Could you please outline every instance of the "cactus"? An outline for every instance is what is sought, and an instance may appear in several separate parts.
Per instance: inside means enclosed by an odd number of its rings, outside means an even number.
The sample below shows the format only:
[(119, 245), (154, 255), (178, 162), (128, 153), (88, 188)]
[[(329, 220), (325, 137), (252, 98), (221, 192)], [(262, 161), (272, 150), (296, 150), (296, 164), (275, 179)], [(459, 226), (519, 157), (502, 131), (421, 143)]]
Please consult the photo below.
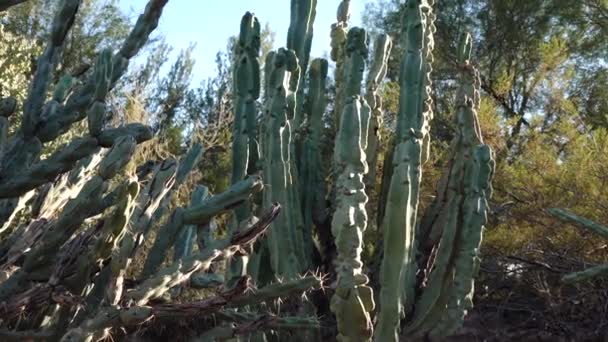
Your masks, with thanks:
[(300, 167), (300, 192), (302, 196), (302, 213), (304, 221), (304, 234), (312, 235), (314, 225), (321, 225), (327, 220), (327, 216), (325, 204), (326, 188), (322, 156), (323, 115), (327, 106), (326, 86), (328, 71), (328, 61), (319, 58), (312, 61), (309, 74), (309, 92), (304, 108), (305, 118), (307, 128), (302, 148)]
[(287, 36), (287, 43), (286, 48), (294, 52), (298, 60), (299, 68), (295, 69), (290, 79), (290, 91), (294, 93), (295, 97), (294, 109), (293, 116), (288, 118), (291, 121), (292, 129), (299, 130), (303, 120), (304, 82), (310, 58), (310, 53), (313, 36), (313, 26), (316, 14), (316, 10), (317, 0), (291, 0), (291, 18)]
[[(308, 69), (316, 0), (293, 0), (287, 48), (268, 53), (265, 65), (263, 112), (258, 114), (260, 29), (257, 19), (249, 11), (242, 19), (233, 72), (234, 116), (232, 185), (227, 191), (211, 196), (205, 186), (197, 185), (188, 204), (172, 207), (171, 203), (201, 159), (203, 147), (195, 143), (183, 157), (146, 162), (147, 172), (130, 173), (139, 166), (127, 167), (138, 144), (151, 138), (151, 130), (141, 123), (107, 128), (105, 100), (157, 24), (166, 0), (151, 0), (117, 53), (102, 49), (87, 79), (60, 76), (56, 85), (50, 84), (62, 46), (78, 8), (79, 0), (63, 0), (51, 27), (47, 48), (40, 58), (23, 110), (22, 126), (10, 137), (7, 118), (17, 110), (14, 98), (0, 100), (0, 272), (0, 315), (2, 319), (0, 335), (35, 337), (66, 341), (102, 340), (120, 328), (128, 333), (147, 324), (163, 324), (173, 318), (201, 317), (201, 341), (304, 328), (337, 335), (339, 341), (443, 340), (459, 327), (472, 304), (473, 282), (479, 267), (479, 247), (488, 208), (494, 164), (491, 150), (483, 143), (476, 112), (479, 106), (479, 76), (471, 61), (472, 41), (465, 35), (459, 47), (460, 86), (454, 117), (457, 130), (435, 200), (419, 219), (418, 208), (422, 168), (429, 156), (429, 123), (432, 118), (431, 82), (434, 25), (433, 0), (409, 0), (405, 6), (400, 103), (396, 130), (387, 154), (376, 218), (369, 214), (369, 195), (374, 185), (382, 111), (380, 92), (392, 43), (387, 35), (378, 36), (366, 79), (365, 96), (360, 95), (368, 56), (368, 38), (364, 29), (348, 27), (350, 0), (341, 1), (332, 34), (332, 57), (337, 63), (333, 127), (324, 126), (328, 61), (315, 58)], [(370, 283), (366, 274), (374, 271), (363, 266), (364, 233), (370, 222), (378, 222), (385, 236), (378, 284)], [(41, 159), (41, 149), (86, 118), (88, 132)], [(302, 303), (285, 297), (324, 289), (322, 276), (304, 272), (322, 267), (332, 281), (329, 301), (319, 292), (313, 292), (314, 302)], [(136, 272), (132, 264), (156, 222), (163, 222), (150, 251), (146, 251), (143, 272)], [(183, 288), (202, 289), (218, 287), (222, 289), (199, 301), (178, 304)], [(215, 240), (215, 216), (233, 210), (234, 222)], [(565, 277), (564, 281), (575, 281), (606, 272), (603, 266)], [(335, 329), (303, 315), (335, 316)], [(333, 170), (324, 170), (321, 151), (333, 150)], [(226, 281), (214, 271), (221, 260), (229, 263)], [(331, 147), (324, 146), (327, 128), (336, 136)], [(318, 331), (302, 334), (301, 339), (323, 339)], [(31, 222), (15, 218), (30, 206)], [(247, 265), (238, 258), (250, 252), (251, 258)], [(174, 260), (162, 266), (172, 247)], [(261, 192), (261, 203), (251, 201), (253, 195)], [(380, 285), (379, 296), (374, 297), (373, 285)], [(4, 1), (1, 11), (16, 1)], [(326, 179), (330, 179), (331, 193), (327, 194)], [(326, 247), (335, 242), (335, 255)], [(293, 337), (280, 333), (277, 340)]]
[(345, 81), (345, 73), (343, 69), (345, 56), (346, 56), (345, 46), (347, 39), (349, 21), (350, 17), (350, 0), (342, 0), (338, 7), (336, 16), (337, 22), (331, 25), (331, 49), (330, 56), (332, 61), (336, 62), (335, 77), (335, 83), (336, 91), (334, 107), (334, 131), (338, 130), (340, 121), (340, 117), (346, 96), (344, 92), (343, 84)]
[(392, 47), (392, 39), (386, 34), (380, 34), (374, 42), (374, 49), (373, 56), (366, 82), (366, 91), (365, 98), (371, 109), (371, 115), (366, 153), (369, 171), (365, 176), (365, 185), (369, 192), (373, 191), (375, 182), (380, 139), (380, 129), (382, 125), (382, 98), (379, 92), (381, 84), (387, 73), (388, 61)]
[[(579, 216), (565, 210), (557, 208), (552, 208), (548, 210), (551, 215), (565, 222), (569, 222), (603, 237), (608, 239), (608, 227)], [(604, 264), (591, 267), (584, 270), (567, 274), (560, 279), (567, 284), (572, 284), (608, 275), (608, 264)]]
[[(135, 123), (113, 128), (106, 125), (106, 98), (157, 24), (166, 0), (151, 0), (120, 49), (114, 55), (109, 48), (100, 52), (88, 78), (82, 82), (68, 75), (61, 76), (54, 86), (50, 84), (62, 47), (76, 16), (80, 0), (62, 0), (51, 26), (47, 46), (38, 63), (22, 113), (21, 127), (9, 137), (8, 117), (16, 112), (17, 104), (11, 97), (0, 100), (0, 191), (1, 225), (0, 266), (5, 277), (0, 283), (2, 329), (1, 336), (33, 336), (32, 331), (42, 329), (46, 339), (67, 341), (104, 339), (116, 328), (129, 327), (151, 317), (166, 318), (177, 312), (189, 314), (190, 308), (197, 307), (208, 316), (228, 305), (226, 296), (223, 303), (213, 299), (199, 303), (147, 306), (150, 300), (161, 298), (170, 291), (175, 296), (194, 274), (204, 275), (213, 263), (240, 253), (266, 231), (279, 212), (280, 205), (270, 202), (267, 212), (248, 221), (248, 225), (218, 241), (205, 232), (214, 216), (248, 201), (251, 194), (263, 190), (261, 177), (243, 175), (226, 192), (207, 198), (203, 187), (195, 191), (191, 204), (176, 209), (159, 236), (155, 249), (160, 253), (150, 255), (143, 273), (145, 277), (132, 286), (124, 280), (131, 271), (131, 261), (151, 229), (153, 223), (162, 219), (170, 204), (173, 191), (184, 183), (201, 158), (203, 147), (195, 143), (179, 163), (170, 158), (158, 163), (150, 177), (139, 179), (126, 170), (138, 145), (152, 137), (151, 130), (143, 124)], [(238, 286), (237, 300), (250, 303), (301, 293), (320, 286), (320, 278), (314, 277), (314, 282), (307, 278), (296, 284), (289, 283), (262, 290), (251, 298), (244, 292), (249, 286)], [(42, 160), (41, 153), (44, 146), (68, 131), (73, 124), (86, 118), (88, 134), (64, 144)], [(167, 267), (159, 268), (168, 248), (175, 244), (175, 261)], [(247, 114), (246, 125), (253, 133), (256, 113), (254, 105)], [(269, 327), (278, 322), (291, 322), (289, 317), (274, 316), (260, 326)], [(31, 222), (15, 219), (16, 213), (29, 207)], [(199, 252), (194, 253), (195, 232), (200, 236)], [(2, 11), (17, 2), (4, 1), (0, 6)], [(219, 286), (216, 279), (208, 279), (208, 286)], [(258, 73), (256, 55), (251, 73)], [(257, 95), (243, 99), (253, 105)], [(26, 323), (15, 324), (22, 317), (29, 317)]]
[[(256, 17), (248, 11), (242, 19), (240, 32), (235, 51), (235, 64), (233, 80), (233, 91), (235, 95), (235, 115), (233, 133), (232, 158), (232, 184), (239, 182), (248, 174), (255, 172), (258, 166), (258, 149), (255, 138), (257, 117), (256, 102), (260, 95), (260, 66), (258, 60), (260, 52), (260, 25)], [(244, 275), (246, 267), (245, 259), (238, 256), (230, 261), (227, 270), (227, 282), (232, 283)], [(252, 208), (250, 203), (245, 202), (234, 209), (234, 215), (231, 230), (235, 231), (241, 223), (250, 217)]]
[(365, 152), (367, 145), (368, 128), (370, 119), (370, 109), (364, 99), (354, 93), (361, 85), (368, 45), (366, 31), (356, 28), (349, 31), (346, 47), (347, 53), (346, 68), (349, 72), (345, 88), (349, 96), (343, 110), (334, 153), (335, 171), (337, 175), (336, 183), (335, 210), (332, 221), (332, 233), (335, 238), (338, 253), (335, 262), (337, 277), (336, 289), (331, 301), (331, 309), (337, 317), (338, 341), (370, 341), (372, 336), (372, 325), (370, 315), (374, 308), (373, 296), (371, 287), (367, 286), (368, 278), (362, 271), (361, 251), (363, 247), (363, 234), (367, 226), (367, 214), (365, 207), (368, 199), (362, 177), (368, 172)]
[(294, 107), (287, 103), (293, 100), (293, 95), (287, 87), (291, 76), (298, 68), (298, 60), (293, 52), (285, 49), (279, 49), (278, 51), (269, 53), (266, 60), (265, 95), (265, 114), (261, 147), (263, 162), (263, 179), (268, 183), (268, 190), (264, 192), (263, 201), (265, 207), (273, 202), (284, 203), (283, 214), (277, 218), (268, 237), (272, 270), (277, 274), (292, 278), (304, 270), (303, 261), (300, 257), (302, 253), (302, 237), (296, 223), (301, 220), (300, 209), (293, 201), (292, 190), (295, 186), (293, 181), (292, 174), (294, 163), (291, 157), (291, 127), (288, 118), (293, 116)]

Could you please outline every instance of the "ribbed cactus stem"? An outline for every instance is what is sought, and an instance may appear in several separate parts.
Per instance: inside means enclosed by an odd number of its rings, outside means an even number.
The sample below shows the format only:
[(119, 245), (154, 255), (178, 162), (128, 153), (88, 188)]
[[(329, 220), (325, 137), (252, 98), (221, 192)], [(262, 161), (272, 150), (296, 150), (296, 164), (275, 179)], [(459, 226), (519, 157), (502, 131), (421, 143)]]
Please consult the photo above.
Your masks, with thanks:
[(251, 176), (235, 184), (225, 192), (212, 197), (199, 203), (193, 203), (189, 208), (177, 208), (172, 214), (167, 222), (161, 227), (145, 262), (141, 277), (146, 278), (153, 274), (157, 270), (164, 260), (170, 247), (175, 243), (175, 240), (180, 231), (185, 224), (191, 225), (198, 224), (203, 225), (209, 222), (212, 217), (241, 203), (249, 199), (252, 194), (261, 190), (262, 188), (261, 180), (257, 177)]
[(382, 105), (382, 95), (380, 92), (381, 85), (386, 75), (388, 67), (388, 60), (392, 47), (392, 39), (386, 34), (380, 34), (374, 42), (374, 51), (366, 82), (366, 91), (365, 98), (371, 110), (371, 115), (366, 153), (369, 171), (364, 178), (368, 194), (374, 190), (376, 181), (376, 174), (378, 155), (378, 149), (381, 138), (380, 133), (383, 112)]
[(49, 41), (44, 52), (39, 58), (37, 62), (35, 75), (30, 87), (28, 95), (23, 108), (22, 134), (29, 139), (35, 134), (35, 130), (40, 118), (53, 71), (59, 62), (61, 57), (63, 43), (68, 32), (74, 23), (76, 14), (82, 0), (62, 0), (57, 11), (51, 27), (51, 32)]
[(473, 281), (479, 269), (479, 248), (481, 241), (483, 225), (487, 222), (488, 202), (492, 190), (490, 184), (494, 168), (492, 153), (488, 146), (483, 144), (477, 116), (480, 96), (479, 89), (481, 84), (477, 70), (470, 64), (471, 40), (470, 36), (464, 36), (458, 52), (461, 71), (455, 118), (457, 133), (452, 144), (451, 157), (438, 190), (438, 195), (422, 221), (419, 234), (422, 259), (420, 265), (429, 265), (421, 280), (424, 285), (420, 296), (416, 302), (412, 318), (405, 331), (406, 336), (418, 337), (426, 336), (432, 340), (443, 340), (461, 326), (467, 311), (472, 307)]
[(269, 53), (266, 60), (265, 87), (265, 112), (262, 145), (264, 163), (263, 174), (263, 179), (268, 186), (263, 196), (265, 206), (275, 202), (285, 204), (282, 213), (273, 224), (268, 240), (272, 268), (274, 272), (288, 278), (293, 278), (303, 270), (302, 249), (302, 233), (296, 222), (302, 222), (301, 209), (294, 201), (293, 192), (294, 185), (292, 176), (293, 164), (291, 153), (292, 128), (288, 119), (293, 116), (294, 107), (288, 103), (293, 100), (293, 96), (288, 87), (292, 73), (298, 69), (298, 61), (294, 52), (286, 49), (279, 49), (278, 51)]
[(367, 170), (364, 151), (361, 141), (365, 127), (362, 114), (362, 99), (357, 97), (349, 99), (344, 108), (342, 121), (336, 143), (335, 152), (336, 165), (342, 169), (338, 174), (336, 189), (336, 207), (332, 221), (332, 232), (335, 238), (338, 253), (335, 263), (337, 278), (336, 290), (331, 302), (331, 309), (336, 315), (338, 326), (338, 341), (363, 341), (370, 340), (372, 335), (372, 327), (370, 314), (374, 308), (372, 289), (367, 284), (369, 279), (362, 272), (361, 252), (363, 248), (363, 234), (367, 226), (367, 214), (364, 207), (368, 199), (364, 188), (363, 177)]
[(89, 131), (92, 136), (96, 136), (101, 133), (105, 118), (106, 111), (105, 98), (111, 86), (112, 68), (112, 53), (110, 49), (105, 49), (99, 55), (95, 64), (94, 71), (94, 76), (96, 80), (96, 87), (94, 97), (94, 101), (88, 110), (88, 115), (87, 113)]
[(328, 62), (324, 59), (314, 59), (311, 64), (308, 85), (309, 90), (307, 99), (305, 103), (304, 110), (308, 128), (302, 148), (302, 154), (300, 160), (300, 192), (302, 196), (302, 209), (305, 228), (305, 234), (312, 235), (313, 225), (325, 222), (327, 215), (325, 201), (326, 194), (325, 171), (323, 166), (322, 153), (323, 118), (327, 105), (326, 87), (328, 72)]
[(344, 59), (346, 55), (345, 46), (347, 38), (350, 15), (350, 0), (342, 0), (338, 7), (336, 16), (337, 22), (331, 25), (331, 51), (330, 55), (332, 60), (336, 63), (334, 79), (335, 83), (336, 91), (334, 106), (334, 123), (335, 131), (337, 131), (340, 123), (340, 118), (346, 97), (344, 92), (343, 83), (345, 82), (344, 63)]
[(388, 190), (382, 224), (384, 236), (384, 251), (380, 273), (380, 310), (375, 341), (399, 341), (400, 320), (411, 311), (414, 301), (417, 264), (414, 258), (416, 249), (415, 232), (423, 158), (423, 149), (424, 141), (428, 135), (428, 121), (431, 115), (425, 104), (430, 98), (430, 69), (433, 31), (430, 13), (433, 9), (427, 0), (415, 0), (407, 2), (402, 21), (402, 35), (405, 39), (404, 43), (400, 79), (401, 88), (393, 154), (391, 163), (392, 173)]
[[(234, 108), (234, 119), (232, 153), (232, 185), (244, 179), (248, 172), (254, 169), (258, 161), (258, 152), (255, 141), (257, 111), (256, 102), (260, 95), (260, 67), (258, 59), (260, 52), (260, 25), (258, 20), (252, 13), (248, 12), (242, 17), (240, 32), (235, 49), (235, 63), (233, 76)], [(229, 262), (227, 269), (227, 278), (230, 284), (243, 275), (243, 271), (246, 267), (246, 258), (237, 257)], [(234, 209), (234, 217), (231, 226), (232, 231), (238, 228), (239, 223), (248, 219), (251, 215), (251, 204), (246, 201)]]
[(290, 24), (287, 35), (287, 49), (294, 51), (298, 59), (299, 67), (290, 78), (290, 89), (295, 95), (295, 109), (292, 117), (287, 118), (292, 120), (292, 129), (299, 130), (303, 120), (304, 88), (305, 78), (310, 59), (310, 53), (313, 36), (313, 26), (316, 15), (317, 0), (291, 0), (291, 17)]
[(362, 177), (368, 172), (365, 152), (369, 121), (369, 108), (363, 98), (355, 94), (355, 89), (360, 89), (368, 45), (366, 32), (362, 29), (354, 28), (348, 32), (346, 68), (348, 72), (346, 89), (352, 93), (345, 104), (334, 149), (334, 170), (337, 175), (335, 187), (335, 209), (332, 220), (332, 234), (334, 235), (338, 253), (335, 262), (337, 278), (335, 293), (331, 300), (331, 310), (336, 315), (339, 341), (369, 341), (372, 336), (372, 325), (370, 315), (374, 308), (373, 291), (367, 284), (369, 279), (363, 273), (361, 255), (363, 247), (363, 235), (367, 225), (367, 214), (365, 208), (368, 199)]

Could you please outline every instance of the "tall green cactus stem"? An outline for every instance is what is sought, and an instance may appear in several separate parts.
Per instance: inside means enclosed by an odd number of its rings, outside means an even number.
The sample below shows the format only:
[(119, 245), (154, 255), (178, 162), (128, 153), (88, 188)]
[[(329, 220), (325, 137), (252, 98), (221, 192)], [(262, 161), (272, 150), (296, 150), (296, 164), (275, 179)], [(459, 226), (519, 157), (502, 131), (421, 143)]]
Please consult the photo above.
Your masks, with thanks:
[(301, 256), (303, 255), (301, 230), (298, 229), (297, 222), (301, 222), (301, 208), (294, 205), (292, 189), (294, 185), (292, 177), (293, 161), (291, 157), (291, 127), (288, 118), (293, 116), (294, 107), (288, 104), (289, 99), (293, 100), (292, 94), (287, 87), (291, 76), (298, 68), (298, 61), (294, 51), (283, 49), (269, 53), (266, 60), (265, 99), (265, 112), (262, 142), (262, 150), (264, 162), (263, 177), (268, 186), (264, 192), (263, 199), (265, 206), (275, 202), (284, 204), (282, 214), (274, 221), (267, 240), (269, 245), (271, 263), (271, 267), (274, 273), (289, 278), (293, 278), (304, 269)]
[(299, 67), (290, 78), (290, 89), (295, 95), (295, 103), (294, 118), (290, 117), (292, 129), (299, 130), (303, 120), (304, 88), (305, 77), (310, 59), (310, 54), (313, 36), (313, 26), (316, 15), (317, 0), (291, 0), (291, 17), (290, 24), (287, 35), (287, 49), (294, 51), (298, 59)]
[(421, 294), (417, 300), (411, 321), (405, 328), (405, 334), (414, 337), (426, 337), (436, 341), (442, 340), (456, 331), (462, 325), (466, 311), (472, 307), (473, 281), (479, 269), (479, 247), (481, 242), (483, 226), (487, 222), (488, 200), (491, 195), (491, 180), (494, 170), (494, 163), (490, 148), (483, 144), (477, 114), (480, 102), (479, 90), (481, 84), (477, 70), (470, 64), (471, 40), (470, 36), (466, 36), (461, 43), (459, 54), (461, 66), (460, 87), (454, 119), (456, 123), (457, 133), (452, 144), (452, 156), (445, 171), (436, 199), (425, 216), (419, 232), (424, 265), (430, 260)]
[(337, 22), (331, 25), (331, 49), (330, 58), (336, 63), (334, 79), (335, 83), (336, 91), (334, 106), (334, 129), (337, 133), (338, 127), (339, 129), (340, 118), (346, 97), (344, 93), (343, 84), (345, 81), (345, 75), (343, 67), (344, 63), (344, 59), (346, 55), (345, 46), (347, 40), (348, 28), (350, 16), (350, 5), (351, 0), (342, 0), (337, 9)]
[(378, 148), (380, 141), (380, 129), (382, 125), (382, 97), (380, 93), (380, 87), (383, 80), (386, 75), (388, 66), (388, 60), (392, 47), (392, 39), (386, 34), (381, 34), (375, 39), (373, 57), (367, 77), (365, 98), (371, 109), (371, 115), (366, 153), (369, 172), (365, 175), (364, 180), (368, 194), (375, 189), (376, 172), (378, 156)]
[(326, 86), (328, 73), (328, 61), (320, 58), (312, 61), (310, 69), (308, 86), (309, 90), (307, 99), (304, 106), (304, 112), (307, 123), (307, 133), (303, 142), (299, 176), (300, 176), (300, 192), (302, 196), (302, 210), (304, 222), (304, 233), (312, 236), (313, 225), (320, 225), (327, 220), (327, 209), (325, 204), (326, 192), (325, 176), (322, 157), (323, 116), (327, 106)]
[(392, 163), (392, 174), (388, 191), (382, 226), (384, 234), (384, 250), (380, 274), (380, 311), (378, 317), (377, 333), (374, 338), (377, 341), (399, 341), (399, 331), (401, 318), (410, 312), (414, 302), (415, 277), (416, 263), (414, 259), (415, 253), (415, 229), (418, 205), (418, 194), (421, 180), (424, 139), (428, 135), (427, 124), (430, 114), (424, 104), (428, 99), (430, 91), (429, 68), (432, 49), (432, 25), (429, 13), (433, 10), (427, 0), (411, 0), (406, 5), (402, 25), (402, 35), (405, 39), (400, 78), (401, 87), (400, 94), (400, 108), (397, 120), (397, 125)]
[[(260, 95), (260, 67), (258, 59), (260, 52), (260, 25), (258, 20), (252, 13), (248, 12), (242, 17), (240, 32), (235, 51), (235, 64), (233, 78), (234, 105), (235, 109), (234, 120), (232, 154), (232, 185), (244, 179), (248, 172), (254, 170), (259, 158), (255, 139), (257, 115), (256, 102)], [(229, 261), (227, 268), (227, 279), (230, 284), (237, 280), (243, 275), (246, 268), (246, 259), (237, 257)], [(231, 230), (237, 229), (240, 223), (248, 219), (251, 215), (251, 204), (246, 201), (235, 209)]]
[[(335, 238), (338, 253), (335, 262), (337, 278), (335, 293), (331, 300), (331, 310), (336, 315), (338, 328), (338, 341), (369, 341), (372, 336), (372, 325), (370, 315), (374, 308), (372, 289), (367, 284), (369, 279), (363, 274), (361, 256), (363, 245), (363, 234), (367, 226), (367, 214), (365, 208), (368, 198), (366, 194), (363, 179), (368, 170), (365, 153), (369, 121), (369, 108), (362, 97), (355, 95), (348, 98), (344, 108), (334, 150), (334, 170), (337, 174), (335, 189), (335, 209), (332, 219), (332, 233)], [(360, 89), (367, 49), (367, 36), (364, 30), (354, 28), (348, 33), (347, 50), (348, 90)]]

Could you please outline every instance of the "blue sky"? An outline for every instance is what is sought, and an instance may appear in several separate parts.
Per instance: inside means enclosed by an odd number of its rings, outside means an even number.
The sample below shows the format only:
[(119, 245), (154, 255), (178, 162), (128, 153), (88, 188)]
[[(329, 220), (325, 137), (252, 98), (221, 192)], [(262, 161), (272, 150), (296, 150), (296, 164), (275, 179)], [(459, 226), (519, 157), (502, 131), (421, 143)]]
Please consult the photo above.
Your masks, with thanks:
[[(221, 0), (217, 1), (201, 0), (170, 0), (166, 7), (160, 22), (158, 30), (167, 37), (168, 43), (174, 47), (174, 57), (180, 49), (187, 48), (191, 41), (197, 44), (194, 53), (196, 61), (194, 72), (193, 84), (197, 85), (201, 80), (213, 75), (215, 68), (214, 60), (217, 51), (225, 48), (229, 36), (237, 34), (242, 15), (247, 11), (252, 11), (259, 19), (262, 25), (268, 22), (271, 28), (276, 34), (274, 47), (277, 48), (285, 45), (290, 13), (290, 0)], [(317, 13), (314, 28), (314, 36), (311, 56), (320, 57), (330, 50), (330, 25), (335, 22), (336, 10), (341, 0), (318, 0)], [(132, 16), (133, 21), (143, 10), (148, 0), (119, 0), (119, 4), (124, 11)], [(360, 16), (364, 7), (364, 1), (356, 0), (352, 2), (351, 25), (360, 25)]]

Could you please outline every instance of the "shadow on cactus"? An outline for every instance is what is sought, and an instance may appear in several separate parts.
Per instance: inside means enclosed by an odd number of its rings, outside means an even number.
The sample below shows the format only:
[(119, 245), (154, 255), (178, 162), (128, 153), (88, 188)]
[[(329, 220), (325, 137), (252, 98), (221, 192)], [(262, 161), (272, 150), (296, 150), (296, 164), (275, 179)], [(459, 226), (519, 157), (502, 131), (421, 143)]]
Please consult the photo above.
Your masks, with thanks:
[[(7, 118), (15, 112), (16, 101), (5, 98), (0, 105), (0, 192), (2, 221), (0, 299), (1, 336), (10, 339), (93, 341), (149, 333), (190, 321), (188, 337), (198, 341), (227, 340), (242, 335), (252, 339), (365, 341), (442, 340), (459, 329), (470, 306), (479, 260), (479, 247), (488, 208), (494, 164), (491, 150), (483, 143), (476, 112), (479, 106), (479, 76), (471, 61), (472, 41), (465, 35), (459, 48), (460, 88), (454, 120), (457, 130), (435, 200), (422, 215), (418, 213), (422, 167), (429, 157), (429, 123), (432, 119), (431, 78), (435, 27), (432, 0), (408, 0), (402, 26), (404, 40), (396, 129), (390, 137), (380, 136), (383, 110), (380, 93), (392, 44), (389, 36), (380, 35), (371, 54), (366, 30), (348, 26), (350, 0), (341, 1), (331, 33), (336, 92), (332, 110), (328, 111), (327, 85), (329, 62), (321, 58), (309, 62), (317, 0), (291, 0), (291, 22), (286, 47), (268, 54), (262, 71), (260, 65), (260, 24), (252, 12), (244, 15), (236, 45), (233, 75), (234, 112), (231, 187), (213, 197), (202, 184), (193, 189), (190, 204), (168, 210), (172, 198), (201, 160), (205, 148), (194, 143), (182, 158), (126, 168), (139, 144), (153, 138), (149, 127), (135, 123), (117, 127), (108, 127), (106, 98), (157, 25), (167, 0), (150, 0), (128, 38), (117, 51), (103, 50), (85, 81), (64, 77), (55, 85), (50, 81), (81, 0), (62, 0), (23, 107), (21, 128), (12, 136), (7, 135)], [(88, 134), (67, 144), (45, 159), (41, 158), (42, 147), (68, 131), (73, 124), (87, 119)], [(382, 240), (370, 242), (380, 247), (375, 268), (362, 263), (363, 235), (370, 222), (377, 223)], [(215, 239), (211, 233), (214, 217), (228, 211), (233, 213), (225, 238)], [(132, 279), (133, 259), (145, 240), (152, 243), (141, 271)], [(179, 302), (183, 290), (217, 289), (195, 302)], [(16, 213), (33, 203), (32, 218), (25, 223), (15, 219)], [(379, 160), (384, 160), (381, 186), (375, 187)], [(154, 222), (163, 222), (154, 239), (149, 233)], [(335, 138), (328, 147), (323, 136), (327, 128)], [(380, 159), (380, 142), (388, 142), (389, 151)], [(227, 262), (225, 275), (214, 271), (219, 262)], [(378, 188), (377, 203), (369, 203), (370, 190)], [(333, 150), (333, 160), (325, 161), (322, 151)], [(4, 1), (1, 10), (20, 1)]]

